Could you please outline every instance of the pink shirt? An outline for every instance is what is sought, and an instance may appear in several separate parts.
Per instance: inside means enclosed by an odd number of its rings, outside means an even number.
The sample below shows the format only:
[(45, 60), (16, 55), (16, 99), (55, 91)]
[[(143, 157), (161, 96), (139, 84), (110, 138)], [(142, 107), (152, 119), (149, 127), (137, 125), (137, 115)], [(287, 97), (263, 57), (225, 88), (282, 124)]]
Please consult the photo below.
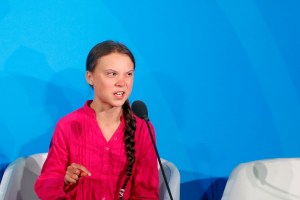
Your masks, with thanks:
[[(42, 171), (35, 184), (35, 190), (40, 199), (44, 200), (65, 199), (96, 200), (114, 200), (119, 199), (118, 194), (126, 177), (127, 159), (125, 152), (124, 139), (124, 134), (125, 122), (122, 117), (121, 123), (109, 141), (106, 141), (97, 123), (95, 111), (89, 107), (90, 101), (87, 101), (83, 107), (71, 113), (64, 117), (57, 123), (53, 136), (47, 158), (42, 169)], [(124, 199), (154, 199), (158, 200), (158, 171), (157, 160), (155, 152), (147, 126), (145, 121), (136, 117), (135, 148), (136, 161), (133, 168), (133, 172), (124, 194)], [(63, 189), (64, 185), (64, 178), (67, 166), (74, 162), (83, 165), (92, 173), (90, 177), (82, 177), (71, 191), (65, 193)], [(153, 125), (150, 126), (154, 135)]]

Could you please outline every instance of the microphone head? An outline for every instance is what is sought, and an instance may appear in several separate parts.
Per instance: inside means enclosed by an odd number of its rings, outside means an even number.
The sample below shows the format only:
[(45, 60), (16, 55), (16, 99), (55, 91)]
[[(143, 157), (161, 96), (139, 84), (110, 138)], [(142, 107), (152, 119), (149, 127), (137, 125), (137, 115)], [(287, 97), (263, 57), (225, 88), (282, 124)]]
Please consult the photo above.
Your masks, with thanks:
[(140, 118), (145, 120), (148, 121), (149, 121), (148, 115), (148, 111), (146, 106), (145, 103), (139, 100), (133, 102), (131, 107), (134, 114)]

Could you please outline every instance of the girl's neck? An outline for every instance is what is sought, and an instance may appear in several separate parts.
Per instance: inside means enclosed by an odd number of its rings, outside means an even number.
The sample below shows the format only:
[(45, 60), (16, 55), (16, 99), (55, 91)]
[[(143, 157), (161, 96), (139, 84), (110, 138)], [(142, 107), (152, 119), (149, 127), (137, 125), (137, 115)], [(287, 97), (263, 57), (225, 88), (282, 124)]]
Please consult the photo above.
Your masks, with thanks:
[(122, 114), (122, 107), (121, 107), (104, 106), (100, 104), (95, 102), (96, 101), (92, 101), (92, 102), (90, 105), (91, 108), (95, 111), (97, 119), (102, 121), (103, 122), (109, 122), (113, 123), (121, 121), (120, 120), (120, 118)]

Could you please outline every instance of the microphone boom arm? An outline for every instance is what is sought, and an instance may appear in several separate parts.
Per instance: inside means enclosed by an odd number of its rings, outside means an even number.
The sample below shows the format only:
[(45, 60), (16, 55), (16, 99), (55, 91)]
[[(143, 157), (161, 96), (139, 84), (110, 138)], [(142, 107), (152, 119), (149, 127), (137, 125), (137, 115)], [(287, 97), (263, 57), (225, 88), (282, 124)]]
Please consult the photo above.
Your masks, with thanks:
[(164, 169), (162, 165), (160, 157), (156, 146), (152, 132), (149, 124), (149, 120), (148, 117), (143, 119), (145, 120), (145, 121), (147, 125), (151, 138), (153, 145), (154, 148), (157, 156), (160, 167), (165, 183), (165, 184), (167, 188), (167, 190), (171, 200), (173, 200), (173, 199), (169, 185), (167, 181), (166, 175), (165, 174)]

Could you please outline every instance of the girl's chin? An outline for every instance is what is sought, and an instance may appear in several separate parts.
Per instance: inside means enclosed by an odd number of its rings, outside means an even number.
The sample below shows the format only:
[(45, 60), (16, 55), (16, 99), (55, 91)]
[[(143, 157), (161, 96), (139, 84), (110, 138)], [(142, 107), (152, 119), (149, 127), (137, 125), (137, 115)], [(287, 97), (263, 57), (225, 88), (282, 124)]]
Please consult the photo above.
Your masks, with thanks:
[(124, 105), (122, 104), (124, 104), (126, 100), (117, 100), (119, 101), (114, 101), (112, 104), (112, 106), (116, 107), (120, 107)]

